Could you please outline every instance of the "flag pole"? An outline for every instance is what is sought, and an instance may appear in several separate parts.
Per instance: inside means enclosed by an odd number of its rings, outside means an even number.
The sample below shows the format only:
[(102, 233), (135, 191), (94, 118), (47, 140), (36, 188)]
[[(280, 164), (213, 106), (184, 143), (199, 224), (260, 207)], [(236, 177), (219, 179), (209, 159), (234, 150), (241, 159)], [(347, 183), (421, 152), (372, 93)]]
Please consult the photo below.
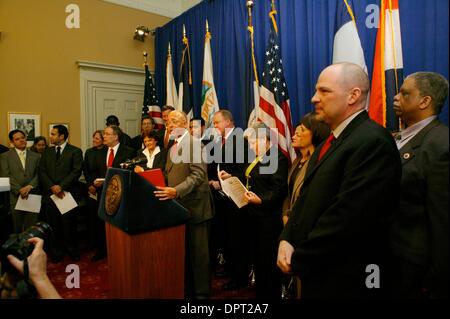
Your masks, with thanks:
[(143, 66), (148, 65), (147, 62), (148, 53), (145, 51), (143, 51), (144, 64), (145, 65)]
[(187, 47), (188, 58), (189, 64), (189, 71), (188, 69), (189, 75), (189, 85), (192, 85), (192, 81), (191, 64), (190, 57), (189, 46), (188, 39), (186, 33), (185, 25), (183, 23), (183, 42)]
[(250, 34), (251, 44), (251, 49), (252, 59), (253, 69), (255, 80), (258, 86), (259, 86), (259, 82), (256, 65), (256, 61), (254, 51), (254, 29), (252, 23), (252, 9), (254, 4), (253, 0), (247, 0), (246, 4), (248, 11), (248, 25), (247, 30), (248, 30)]
[(271, 12), (269, 14), (270, 18), (271, 18), (274, 29), (276, 34), (278, 34), (278, 30), (276, 21), (275, 16), (277, 13), (275, 5), (275, 1), (273, 0), (271, 0)]

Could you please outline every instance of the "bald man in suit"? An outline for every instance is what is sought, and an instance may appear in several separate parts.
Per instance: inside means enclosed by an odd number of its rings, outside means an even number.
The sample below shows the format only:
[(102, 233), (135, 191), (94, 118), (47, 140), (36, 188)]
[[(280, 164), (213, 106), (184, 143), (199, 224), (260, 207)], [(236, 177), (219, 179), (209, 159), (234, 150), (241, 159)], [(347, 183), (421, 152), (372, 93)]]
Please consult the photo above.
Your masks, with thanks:
[[(312, 99), (316, 112), (316, 118), (330, 125), (332, 133), (326, 142), (322, 143), (312, 155), (304, 180), (301, 194), (293, 206), (291, 215), (281, 235), (277, 263), (284, 272), (293, 273), (301, 279), (301, 298), (372, 298), (385, 296), (389, 256), (389, 233), (393, 216), (398, 207), (398, 191), (400, 187), (401, 165), (394, 139), (388, 131), (370, 119), (365, 109), (370, 84), (367, 74), (357, 65), (350, 63), (339, 63), (330, 66), (323, 70), (318, 79), (316, 86), (316, 92)], [(369, 285), (371, 271), (366, 272), (376, 266), (379, 270), (381, 287)]]
[(190, 212), (191, 217), (186, 226), (186, 280), (185, 293), (187, 298), (204, 299), (210, 297), (210, 262), (208, 241), (209, 225), (214, 213), (211, 194), (209, 189), (206, 164), (202, 160), (202, 145), (200, 140), (190, 136), (188, 129), (188, 121), (185, 113), (178, 111), (171, 111), (168, 117), (167, 128), (174, 139), (174, 144), (168, 151), (166, 170), (168, 187), (158, 187), (155, 196), (162, 200), (175, 199)]

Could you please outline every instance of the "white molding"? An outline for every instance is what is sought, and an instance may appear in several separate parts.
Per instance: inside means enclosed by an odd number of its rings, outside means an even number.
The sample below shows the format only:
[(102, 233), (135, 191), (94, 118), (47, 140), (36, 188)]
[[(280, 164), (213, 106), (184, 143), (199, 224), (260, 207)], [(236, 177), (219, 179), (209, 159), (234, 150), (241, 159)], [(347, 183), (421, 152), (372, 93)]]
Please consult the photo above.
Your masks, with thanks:
[(76, 63), (80, 68), (84, 68), (101, 69), (112, 71), (118, 71), (130, 73), (135, 73), (144, 74), (145, 72), (143, 68), (125, 66), (108, 64), (89, 61), (79, 60)]
[(174, 18), (180, 15), (187, 10), (197, 4), (201, 2), (201, 0), (103, 0), (103, 1), (147, 12), (152, 13), (171, 18)]
[(90, 108), (96, 103), (93, 102), (95, 90), (104, 88), (113, 89), (120, 91), (127, 91), (144, 92), (144, 83), (145, 81), (144, 70), (138, 68), (104, 64), (95, 62), (83, 61), (77, 61), (80, 71), (80, 101), (81, 147), (84, 151), (89, 147), (91, 134), (97, 129), (96, 125), (95, 110)]

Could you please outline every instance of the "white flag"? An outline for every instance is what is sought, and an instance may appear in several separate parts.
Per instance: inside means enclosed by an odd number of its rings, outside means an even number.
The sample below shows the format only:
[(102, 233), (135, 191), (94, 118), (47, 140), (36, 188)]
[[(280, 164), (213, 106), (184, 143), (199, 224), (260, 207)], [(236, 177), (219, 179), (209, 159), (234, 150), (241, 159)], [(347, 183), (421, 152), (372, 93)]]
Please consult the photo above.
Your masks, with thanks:
[(172, 63), (171, 50), (170, 43), (169, 41), (168, 50), (167, 60), (166, 71), (166, 105), (168, 105), (173, 106), (176, 110), (178, 103), (178, 99), (176, 87), (173, 75), (173, 67)]
[(205, 127), (207, 128), (212, 127), (213, 116), (215, 112), (219, 111), (219, 106), (214, 84), (213, 71), (212, 56), (210, 43), (211, 35), (209, 31), (208, 23), (206, 20), (206, 31), (205, 40), (204, 61), (203, 76), (202, 85), (202, 97), (201, 116), (205, 121)]

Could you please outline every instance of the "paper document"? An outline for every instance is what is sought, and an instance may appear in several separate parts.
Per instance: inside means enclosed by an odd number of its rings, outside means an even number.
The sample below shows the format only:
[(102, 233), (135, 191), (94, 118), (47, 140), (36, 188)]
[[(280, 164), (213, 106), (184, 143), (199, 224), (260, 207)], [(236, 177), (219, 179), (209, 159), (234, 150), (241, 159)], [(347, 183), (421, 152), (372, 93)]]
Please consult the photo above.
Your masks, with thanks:
[(50, 197), (53, 201), (57, 207), (61, 214), (64, 214), (78, 206), (76, 202), (70, 192), (68, 192), (64, 191), (65, 195), (62, 199), (53, 194)]
[(100, 182), (104, 183), (105, 182), (105, 178), (97, 178), (93, 181), (96, 182)]
[(219, 174), (220, 170), (219, 164), (217, 167), (219, 180), (221, 185), (222, 191), (236, 204), (238, 208), (240, 208), (248, 204), (248, 203), (244, 195), (247, 191), (246, 187), (242, 183), (237, 177), (233, 176), (226, 179), (225, 180), (221, 179)]
[(10, 179), (7, 177), (1, 177), (0, 180), (0, 192), (3, 192), (10, 191)]
[(15, 207), (16, 210), (25, 211), (34, 213), (38, 213), (40, 212), (42, 195), (39, 195), (29, 194), (27, 199), (23, 199), (20, 195), (17, 202), (17, 203)]

